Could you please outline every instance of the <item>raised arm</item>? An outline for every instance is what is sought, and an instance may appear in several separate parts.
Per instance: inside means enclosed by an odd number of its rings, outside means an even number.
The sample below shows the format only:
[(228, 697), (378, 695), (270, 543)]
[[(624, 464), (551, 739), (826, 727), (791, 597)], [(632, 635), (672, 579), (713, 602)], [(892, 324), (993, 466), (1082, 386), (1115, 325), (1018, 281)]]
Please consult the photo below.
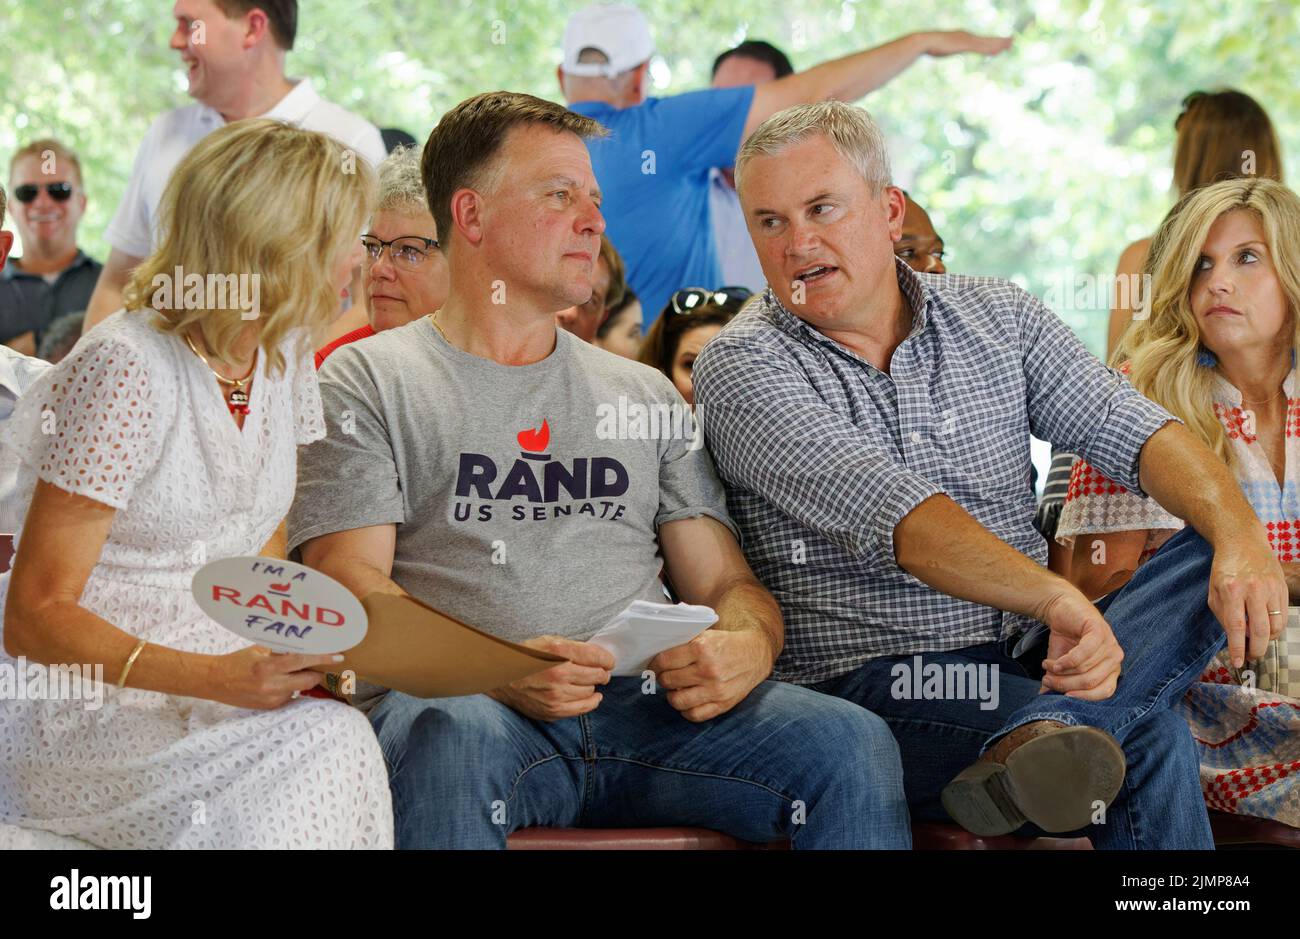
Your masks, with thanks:
[(947, 32), (919, 32), (906, 35), (876, 47), (825, 62), (806, 70), (756, 87), (742, 137), (747, 137), (766, 119), (777, 112), (796, 105), (831, 99), (854, 101), (883, 85), (906, 69), (922, 55), (943, 56), (967, 52), (995, 55), (1010, 47), (1012, 37), (984, 37), (961, 31)]

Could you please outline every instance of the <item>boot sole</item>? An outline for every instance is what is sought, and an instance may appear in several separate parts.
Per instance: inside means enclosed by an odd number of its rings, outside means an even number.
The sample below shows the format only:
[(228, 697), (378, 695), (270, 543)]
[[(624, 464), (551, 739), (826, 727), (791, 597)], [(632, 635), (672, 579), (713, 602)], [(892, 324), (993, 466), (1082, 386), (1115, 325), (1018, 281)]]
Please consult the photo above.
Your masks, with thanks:
[(1028, 741), (1013, 752), (1005, 765), (982, 760), (967, 768), (944, 789), (941, 799), (949, 815), (961, 826), (974, 834), (990, 836), (1010, 833), (1029, 821), (1048, 833), (1066, 832), (1084, 828), (1092, 822), (1098, 808), (1108, 807), (1118, 793), (1127, 769), (1123, 751), (1110, 735), (1093, 727), (1072, 726)]

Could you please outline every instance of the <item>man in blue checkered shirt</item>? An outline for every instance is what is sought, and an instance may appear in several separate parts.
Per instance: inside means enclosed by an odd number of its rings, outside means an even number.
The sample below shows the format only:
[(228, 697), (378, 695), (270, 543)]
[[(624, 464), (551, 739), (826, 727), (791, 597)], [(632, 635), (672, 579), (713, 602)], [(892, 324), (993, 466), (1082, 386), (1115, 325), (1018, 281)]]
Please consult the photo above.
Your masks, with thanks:
[[(1197, 756), (1186, 722), (1169, 709), (1227, 640), (1235, 662), (1258, 657), (1285, 625), (1288, 590), (1263, 528), (1227, 467), (1167, 413), (1090, 355), (1057, 316), (1024, 290), (995, 278), (917, 274), (893, 257), (905, 209), (902, 191), (891, 185), (884, 139), (865, 111), (837, 101), (791, 108), (771, 118), (744, 143), (736, 168), (741, 203), (770, 287), (709, 344), (695, 364), (694, 385), (700, 416), (751, 566), (782, 605), (787, 637), (774, 676), (854, 701), (887, 719), (901, 747), (908, 799), (918, 818), (953, 818), (975, 833), (1085, 830), (1098, 848), (1211, 848), (1213, 843), (1198, 781)], [(1094, 604), (1045, 567), (1046, 545), (1033, 527), (1029, 433), (1085, 457), (1114, 481), (1148, 495), (1190, 524), (1118, 590)]]

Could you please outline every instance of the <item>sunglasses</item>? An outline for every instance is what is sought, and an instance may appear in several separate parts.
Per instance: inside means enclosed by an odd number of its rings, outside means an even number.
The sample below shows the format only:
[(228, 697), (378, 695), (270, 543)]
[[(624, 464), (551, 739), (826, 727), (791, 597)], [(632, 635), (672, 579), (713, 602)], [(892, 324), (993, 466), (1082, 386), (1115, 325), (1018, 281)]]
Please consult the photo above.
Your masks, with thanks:
[(710, 290), (696, 287), (686, 288), (677, 291), (671, 296), (670, 304), (674, 314), (690, 314), (709, 302), (721, 306), (741, 304), (753, 295), (747, 287), (731, 286)]
[[(45, 190), (52, 199), (58, 202), (68, 201), (73, 192), (73, 187), (69, 182), (44, 183)], [(37, 197), (41, 186), (36, 184), (23, 184), (14, 188), (14, 196), (18, 202), (26, 204), (34, 201)]]

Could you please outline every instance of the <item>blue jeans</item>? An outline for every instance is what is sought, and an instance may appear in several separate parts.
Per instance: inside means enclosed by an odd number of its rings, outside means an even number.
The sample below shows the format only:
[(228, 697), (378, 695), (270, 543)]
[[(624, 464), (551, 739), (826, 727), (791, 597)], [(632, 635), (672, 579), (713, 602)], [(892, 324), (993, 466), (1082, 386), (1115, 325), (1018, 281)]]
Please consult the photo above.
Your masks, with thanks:
[(766, 842), (788, 837), (795, 848), (910, 848), (910, 825), (897, 746), (884, 721), (855, 704), (784, 683), (764, 681), (731, 711), (703, 723), (690, 723), (667, 702), (665, 690), (643, 695), (640, 678), (612, 678), (594, 712), (553, 722), (533, 721), (485, 695), (425, 700), (390, 691), (369, 715), (389, 766), (398, 848), (503, 848), (510, 831), (531, 826), (584, 827), (692, 826), (718, 830), (747, 841)]
[(1098, 849), (1213, 849), (1213, 841), (1198, 778), (1198, 752), (1185, 720), (1172, 709), (1226, 641), (1225, 633), (1207, 604), (1212, 548), (1189, 526), (1166, 542), (1122, 589), (1097, 602), (1125, 653), (1118, 690), (1106, 701), (1084, 701), (1057, 693), (1039, 694), (1041, 670), (1032, 662), (1012, 658), (1004, 641), (941, 653), (923, 653), (922, 663), (998, 665), (998, 707), (984, 711), (977, 700), (896, 700), (890, 692), (896, 681), (890, 671), (899, 663), (914, 664), (912, 655), (875, 659), (844, 675), (812, 687), (855, 702), (884, 718), (900, 743), (908, 801), (916, 818), (949, 820), (938, 798), (943, 787), (1000, 736), (1025, 723), (1042, 719), (1096, 727), (1112, 733), (1125, 751), (1128, 775), (1102, 822), (1084, 830)]

